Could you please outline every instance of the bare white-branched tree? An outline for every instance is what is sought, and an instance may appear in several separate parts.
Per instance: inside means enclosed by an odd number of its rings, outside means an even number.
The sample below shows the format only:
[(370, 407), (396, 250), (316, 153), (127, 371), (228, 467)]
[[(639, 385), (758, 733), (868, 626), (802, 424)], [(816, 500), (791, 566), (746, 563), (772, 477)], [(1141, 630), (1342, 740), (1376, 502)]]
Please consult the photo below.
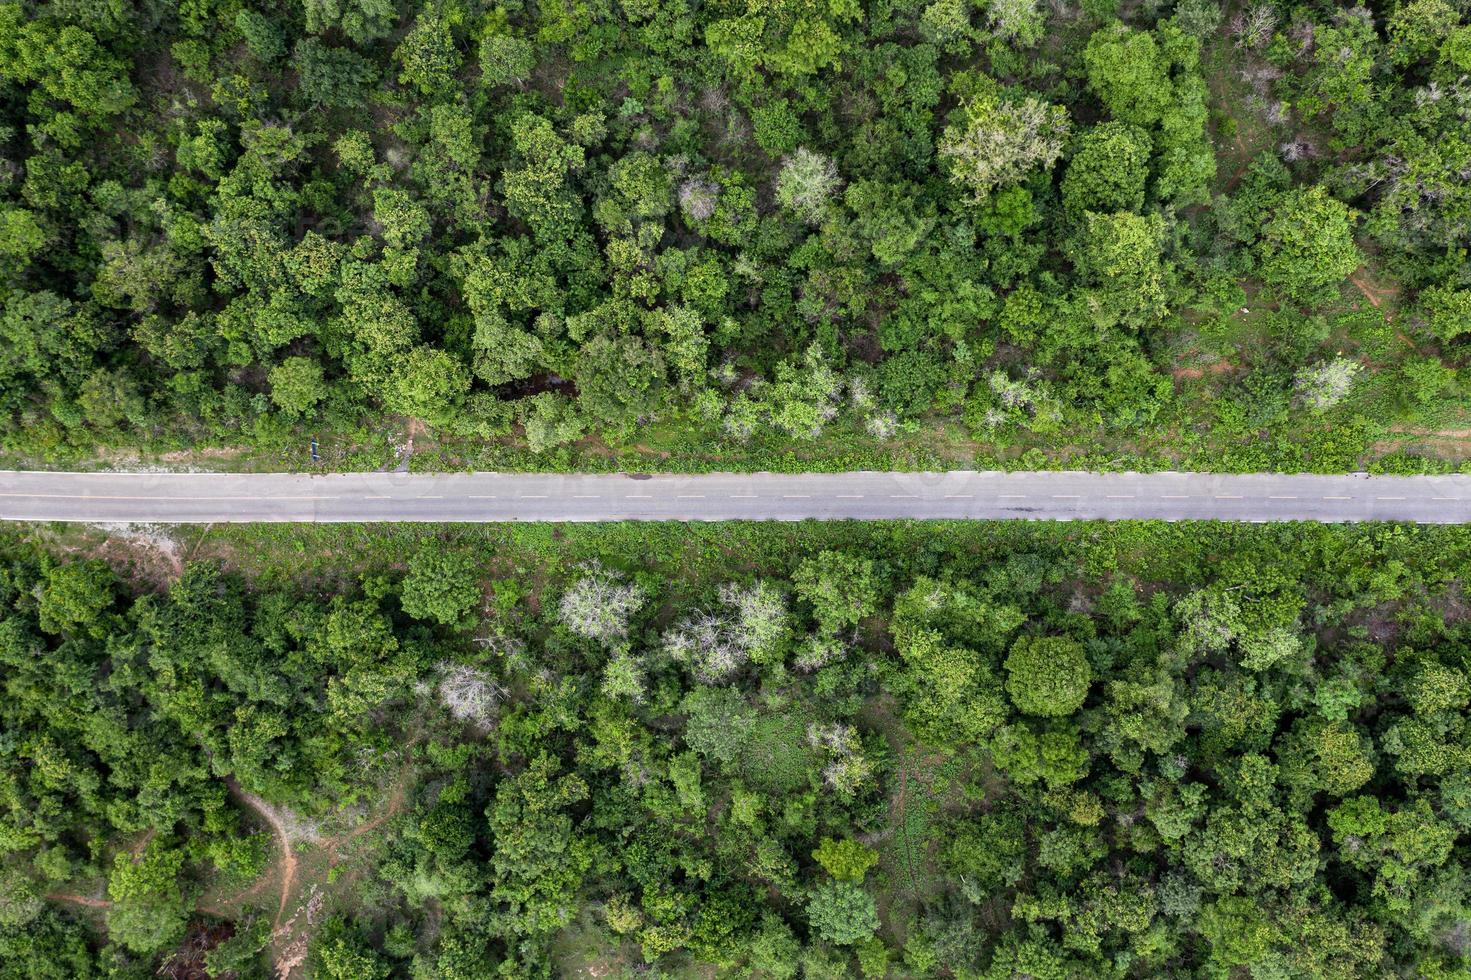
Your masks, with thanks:
[(798, 648), (793, 664), (796, 670), (804, 672), (812, 672), (830, 664), (838, 662), (847, 656), (848, 650), (844, 642), (835, 636), (823, 634), (809, 636)]
[(991, 0), (987, 5), (987, 18), (992, 30), (997, 36), (1024, 46), (1035, 44), (1044, 35), (1046, 16), (1036, 0)]
[(1362, 365), (1353, 359), (1341, 356), (1313, 365), (1300, 371), (1295, 380), (1296, 390), (1305, 404), (1318, 411), (1324, 411), (1340, 403), (1352, 389), (1355, 379), (1362, 369)]
[(784, 160), (776, 181), (776, 196), (780, 204), (812, 224), (820, 223), (829, 202), (843, 186), (835, 165), (829, 158), (804, 148), (798, 148)]
[(1277, 26), (1277, 15), (1271, 3), (1260, 2), (1233, 17), (1228, 29), (1239, 48), (1253, 50), (1261, 48), (1272, 38)]
[(869, 416), (865, 421), (865, 429), (869, 435), (876, 439), (885, 440), (892, 438), (898, 429), (898, 419), (894, 412), (887, 410), (881, 410)]
[(716, 684), (728, 681), (750, 662), (765, 663), (780, 655), (788, 627), (787, 607), (781, 592), (767, 582), (761, 581), (749, 587), (728, 583), (719, 589), (720, 602), (727, 608), (721, 611), (702, 611), (685, 619), (663, 635), (664, 652), (688, 669), (702, 683)]
[(560, 622), (577, 635), (604, 643), (611, 643), (626, 638), (630, 618), (647, 600), (644, 590), (634, 583), (626, 582), (621, 574), (594, 561), (584, 566), (584, 574), (563, 594), (558, 607)]
[(456, 718), (480, 728), (488, 728), (494, 720), (498, 703), (506, 694), (505, 688), (487, 671), (467, 665), (443, 661), (435, 667), (439, 678), (434, 688), (437, 700)]
[(706, 220), (713, 216), (716, 210), (721, 187), (712, 181), (703, 178), (693, 177), (683, 182), (679, 188), (679, 200), (681, 211), (687, 220), (696, 221)]
[(823, 724), (814, 722), (808, 725), (807, 738), (809, 745), (827, 754), (830, 760), (823, 770), (824, 780), (829, 787), (846, 796), (851, 796), (872, 779), (874, 774), (874, 766), (864, 755), (856, 730), (851, 726), (839, 723)]
[(717, 684), (728, 681), (745, 666), (749, 659), (749, 653), (738, 641), (729, 618), (710, 612), (703, 612), (690, 616), (663, 636), (664, 651), (675, 661), (682, 664), (702, 683)]
[(744, 587), (731, 583), (721, 586), (720, 599), (735, 611), (734, 630), (737, 641), (747, 652), (750, 658), (758, 662), (768, 661), (779, 649), (787, 630), (787, 611), (785, 599), (777, 588), (763, 579), (752, 586)]

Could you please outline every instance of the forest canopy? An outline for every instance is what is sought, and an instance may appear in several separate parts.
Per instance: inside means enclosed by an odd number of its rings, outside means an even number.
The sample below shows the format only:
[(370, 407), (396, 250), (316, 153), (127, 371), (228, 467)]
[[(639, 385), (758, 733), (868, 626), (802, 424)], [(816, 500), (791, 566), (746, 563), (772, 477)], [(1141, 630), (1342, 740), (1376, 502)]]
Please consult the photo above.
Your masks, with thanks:
[[(213, 975), (263, 979), (284, 962), (329, 979), (609, 976), (869, 978), (1460, 977), (1471, 963), (1467, 709), (1471, 704), (1471, 536), (1464, 528), (978, 523), (681, 527), (227, 530), (203, 547), (244, 562), (250, 578), (201, 560), (161, 588), (8, 536), (0, 575), (0, 979)], [(355, 547), (327, 558), (325, 541)]]
[(935, 430), (996, 455), (1068, 445), (1236, 468), (1352, 468), (1394, 424), (1425, 432), (1466, 426), (1459, 379), (1471, 317), (1468, 75), (1471, 34), (1463, 4), (1434, 0), (1370, 4), (963, 0), (440, 2), (412, 5), (373, 0), (209, 0), (187, 3), (0, 2), (0, 448), (36, 461), (207, 446), (255, 447), (299, 463), (310, 435), (322, 435), (330, 464), (402, 425), (425, 426), (462, 461), (511, 446), (531, 465), (573, 465), (590, 446), (635, 447), (640, 436), (752, 463), (794, 448), (813, 459), (920, 444)]

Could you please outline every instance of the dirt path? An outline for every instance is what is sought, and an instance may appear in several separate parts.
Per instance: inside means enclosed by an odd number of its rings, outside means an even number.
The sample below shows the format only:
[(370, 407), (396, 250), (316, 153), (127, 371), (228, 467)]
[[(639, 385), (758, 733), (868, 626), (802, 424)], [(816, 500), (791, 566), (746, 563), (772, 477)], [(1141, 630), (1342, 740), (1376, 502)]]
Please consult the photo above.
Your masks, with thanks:
[(414, 442), (416, 435), (427, 435), (427, 430), (424, 424), (419, 419), (410, 418), (406, 429), (407, 437), (403, 453), (393, 468), (393, 472), (400, 473), (409, 473), (410, 462), (414, 454)]
[[(292, 886), (296, 878), (298, 863), (294, 850), (292, 837), (284, 821), (276, 808), (257, 796), (244, 790), (233, 777), (226, 777), (225, 781), (230, 794), (242, 804), (257, 813), (270, 827), (273, 835), (276, 839), (280, 854), (278, 861), (280, 885), (280, 898), (274, 924), (279, 927), (281, 919), (285, 912)], [(273, 877), (267, 875), (241, 897), (247, 897)]]
[(112, 906), (112, 902), (106, 899), (96, 898), (67, 893), (56, 892), (47, 894), (46, 899), (90, 908), (107, 909)]
[(1219, 361), (1204, 368), (1194, 367), (1182, 367), (1173, 369), (1171, 373), (1174, 378), (1181, 380), (1193, 380), (1202, 378), (1207, 374), (1218, 375), (1234, 371), (1237, 366), (1227, 361)]
[(893, 828), (902, 846), (902, 851), (908, 876), (907, 887), (911, 900), (915, 899), (915, 888), (919, 880), (919, 875), (914, 856), (913, 845), (908, 832), (907, 809), (908, 784), (910, 772), (909, 761), (904, 759), (900, 773), (900, 786), (891, 804), (891, 820), (895, 823)]
[(1367, 281), (1365, 271), (1361, 269), (1350, 276), (1350, 282), (1355, 286), (1374, 308), (1380, 308), (1385, 301), (1399, 294), (1398, 287), (1388, 286), (1377, 286)]
[(1471, 429), (1462, 428), (1458, 429), (1393, 428), (1388, 430), (1389, 435), (1401, 437), (1417, 437), (1438, 440), (1463, 440), (1471, 438)]
[(407, 800), (407, 780), (401, 778), (396, 780), (384, 806), (371, 818), (341, 834), (323, 839), (321, 843), (335, 865), (339, 849), (354, 840), (380, 827), (401, 812)]

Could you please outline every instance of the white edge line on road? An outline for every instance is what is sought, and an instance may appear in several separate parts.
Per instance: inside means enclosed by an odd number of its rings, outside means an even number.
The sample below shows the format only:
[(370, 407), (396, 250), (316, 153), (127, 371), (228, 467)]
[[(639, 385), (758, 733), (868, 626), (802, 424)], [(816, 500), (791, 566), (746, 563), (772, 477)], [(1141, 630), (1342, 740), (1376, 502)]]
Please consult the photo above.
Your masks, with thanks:
[(278, 501), (335, 500), (342, 499), (336, 495), (288, 495), (246, 496), (242, 495), (230, 496), (181, 496), (169, 495), (157, 496), (76, 494), (36, 493), (5, 493), (0, 493), (0, 497), (43, 499), (64, 499), (94, 501), (121, 500), (130, 501), (190, 501), (233, 502), (267, 500)]

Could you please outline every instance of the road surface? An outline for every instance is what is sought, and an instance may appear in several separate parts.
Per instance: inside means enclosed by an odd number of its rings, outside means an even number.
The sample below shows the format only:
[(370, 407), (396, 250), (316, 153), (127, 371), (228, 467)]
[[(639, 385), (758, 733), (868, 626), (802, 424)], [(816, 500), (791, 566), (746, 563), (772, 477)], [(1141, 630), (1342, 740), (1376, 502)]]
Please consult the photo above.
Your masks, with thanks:
[(1379, 520), (1449, 523), (1471, 523), (1471, 475), (1411, 477), (1172, 473), (998, 472), (654, 475), (462, 474), (179, 474), (0, 472), (0, 520), (167, 523), (234, 522), (446, 522), (672, 520), (676, 521), (846, 519), (1205, 519), (1259, 522), (1301, 520), (1333, 522)]

